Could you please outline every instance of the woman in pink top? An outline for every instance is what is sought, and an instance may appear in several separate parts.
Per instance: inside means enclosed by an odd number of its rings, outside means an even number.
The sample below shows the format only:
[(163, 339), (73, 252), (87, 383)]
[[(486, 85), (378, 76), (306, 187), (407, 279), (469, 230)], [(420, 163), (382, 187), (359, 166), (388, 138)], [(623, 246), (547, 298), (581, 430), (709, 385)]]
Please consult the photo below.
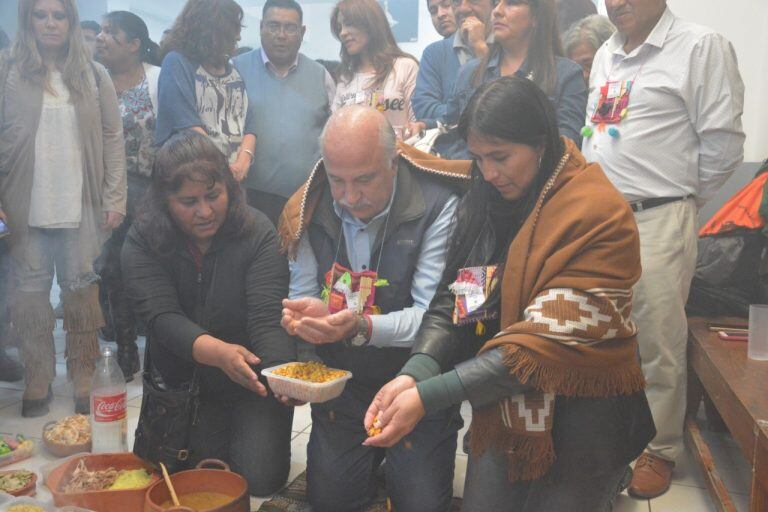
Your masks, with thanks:
[(384, 12), (376, 0), (341, 0), (335, 7), (331, 16), (331, 28), (334, 35), (342, 44), (340, 52), (341, 62), (338, 73), (338, 82), (332, 111), (347, 105), (358, 104), (369, 105), (376, 108), (384, 114), (393, 126), (398, 137), (405, 139), (417, 131), (411, 100), (418, 72), (418, 61), (398, 47)]

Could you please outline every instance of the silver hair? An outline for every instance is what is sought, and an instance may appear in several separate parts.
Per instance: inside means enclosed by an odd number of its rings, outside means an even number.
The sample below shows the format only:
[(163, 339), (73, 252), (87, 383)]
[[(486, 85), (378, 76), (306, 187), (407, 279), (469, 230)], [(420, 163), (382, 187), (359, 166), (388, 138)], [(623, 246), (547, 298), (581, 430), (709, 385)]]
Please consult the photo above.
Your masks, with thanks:
[[(379, 143), (383, 153), (385, 161), (387, 165), (396, 157), (397, 151), (396, 141), (397, 142), (395, 131), (387, 118), (383, 115), (379, 115)], [(326, 123), (319, 137), (319, 144), (321, 156), (325, 160), (325, 152), (324, 154), (325, 143), (328, 127), (332, 124), (331, 119), (339, 115), (343, 115), (347, 112), (367, 110), (374, 110), (370, 107), (359, 105), (345, 106), (331, 116)]]
[(607, 17), (601, 15), (595, 14), (584, 18), (572, 24), (563, 36), (563, 46), (566, 57), (570, 54), (574, 47), (581, 43), (585, 43), (592, 46), (596, 51), (600, 48), (604, 42), (612, 36), (616, 29)]

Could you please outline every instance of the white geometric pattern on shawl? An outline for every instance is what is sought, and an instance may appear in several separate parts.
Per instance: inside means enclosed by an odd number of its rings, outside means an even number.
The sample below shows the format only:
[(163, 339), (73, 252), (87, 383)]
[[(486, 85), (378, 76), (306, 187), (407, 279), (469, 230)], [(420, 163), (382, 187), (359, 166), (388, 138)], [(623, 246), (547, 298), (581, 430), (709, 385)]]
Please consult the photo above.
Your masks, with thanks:
[[(555, 397), (555, 393), (541, 393), (538, 392), (526, 394), (522, 393), (508, 397), (503, 400), (499, 403), (501, 410), (503, 424), (508, 428), (519, 431), (521, 425), (516, 425), (516, 423), (524, 422), (524, 429), (528, 432), (546, 432), (551, 425), (551, 417), (553, 410), (553, 405)], [(534, 415), (537, 417), (538, 421), (534, 421)]]
[[(637, 333), (637, 328), (630, 318), (632, 290), (596, 288), (583, 291), (570, 288), (551, 288), (541, 292), (524, 311), (524, 323), (530, 324), (535, 334), (561, 342), (568, 345), (587, 345), (618, 337), (628, 337)], [(546, 307), (560, 304), (567, 304), (577, 309), (579, 317), (575, 319), (557, 318), (546, 314)]]

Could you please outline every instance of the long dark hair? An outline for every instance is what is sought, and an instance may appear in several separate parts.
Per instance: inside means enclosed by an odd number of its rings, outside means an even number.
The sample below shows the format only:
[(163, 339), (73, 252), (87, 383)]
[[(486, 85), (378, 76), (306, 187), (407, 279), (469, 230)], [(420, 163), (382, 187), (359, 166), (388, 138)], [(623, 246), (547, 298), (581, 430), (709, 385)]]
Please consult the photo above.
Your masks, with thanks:
[(176, 51), (188, 58), (201, 64), (211, 63), (218, 65), (225, 63), (232, 55), (227, 54), (235, 43), (235, 37), (241, 28), (244, 14), (240, 5), (233, 0), (188, 0), (182, 11), (176, 19), (169, 33), (163, 41), (160, 50), (160, 61), (171, 51)]
[(256, 227), (255, 216), (248, 206), (241, 188), (230, 170), (227, 159), (208, 137), (193, 130), (184, 130), (175, 134), (163, 144), (156, 154), (151, 185), (145, 196), (136, 219), (137, 228), (158, 255), (169, 255), (185, 237), (172, 218), (168, 209), (168, 197), (182, 187), (186, 180), (203, 181), (211, 188), (219, 181), (225, 185), (228, 195), (228, 206), (226, 218), (216, 237), (245, 238), (254, 235)]
[[(528, 0), (527, 3), (536, 22), (531, 33), (527, 61), (534, 82), (549, 95), (553, 94), (557, 86), (557, 75), (555, 57), (562, 57), (563, 53), (554, 0)], [(480, 63), (473, 76), (473, 82), (477, 85), (481, 83), (491, 57), (503, 50), (499, 43), (495, 42)]]
[[(501, 141), (527, 145), (536, 148), (544, 148), (538, 172), (533, 182), (524, 195), (511, 205), (515, 217), (509, 219), (510, 229), (506, 240), (497, 240), (497, 243), (510, 242), (523, 222), (532, 212), (544, 186), (554, 172), (564, 153), (564, 146), (559, 134), (556, 114), (546, 94), (528, 79), (514, 76), (500, 78), (482, 85), (474, 94), (462, 114), (458, 127), (458, 133), (466, 141), (470, 134)], [(458, 210), (456, 227), (449, 251), (444, 279), (453, 280), (458, 269), (464, 266), (489, 218), (491, 205), (502, 200), (494, 186), (484, 180), (476, 163), (472, 164), (471, 185)], [(506, 257), (506, 251), (498, 267), (503, 270), (503, 262)]]
[[(332, 12), (330, 24), (335, 39), (340, 40), (341, 25), (339, 21), (339, 15), (343, 15), (345, 23), (353, 26), (366, 33), (369, 39), (366, 51), (370, 56), (375, 72), (372, 88), (382, 85), (393, 68), (396, 58), (404, 57), (416, 60), (413, 56), (404, 52), (398, 47), (383, 9), (376, 0), (342, 0), (337, 4)], [(341, 62), (338, 72), (338, 77), (346, 82), (350, 81), (358, 70), (361, 62), (361, 57), (357, 55), (349, 55), (342, 43), (340, 52)]]
[(115, 27), (125, 32), (128, 43), (137, 38), (140, 42), (139, 57), (141, 61), (153, 65), (159, 65), (158, 55), (159, 47), (155, 42), (150, 39), (148, 29), (144, 21), (140, 17), (133, 13), (126, 11), (113, 11), (105, 14), (104, 19), (109, 21)]

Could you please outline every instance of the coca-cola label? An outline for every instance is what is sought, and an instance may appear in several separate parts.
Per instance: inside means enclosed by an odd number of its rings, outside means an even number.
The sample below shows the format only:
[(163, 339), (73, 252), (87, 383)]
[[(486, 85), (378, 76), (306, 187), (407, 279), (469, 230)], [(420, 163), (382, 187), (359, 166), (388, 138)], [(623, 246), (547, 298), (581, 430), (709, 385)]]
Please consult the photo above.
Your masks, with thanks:
[(119, 394), (107, 396), (94, 396), (92, 405), (94, 414), (94, 420), (97, 422), (110, 422), (122, 420), (126, 417), (127, 393), (124, 392)]

